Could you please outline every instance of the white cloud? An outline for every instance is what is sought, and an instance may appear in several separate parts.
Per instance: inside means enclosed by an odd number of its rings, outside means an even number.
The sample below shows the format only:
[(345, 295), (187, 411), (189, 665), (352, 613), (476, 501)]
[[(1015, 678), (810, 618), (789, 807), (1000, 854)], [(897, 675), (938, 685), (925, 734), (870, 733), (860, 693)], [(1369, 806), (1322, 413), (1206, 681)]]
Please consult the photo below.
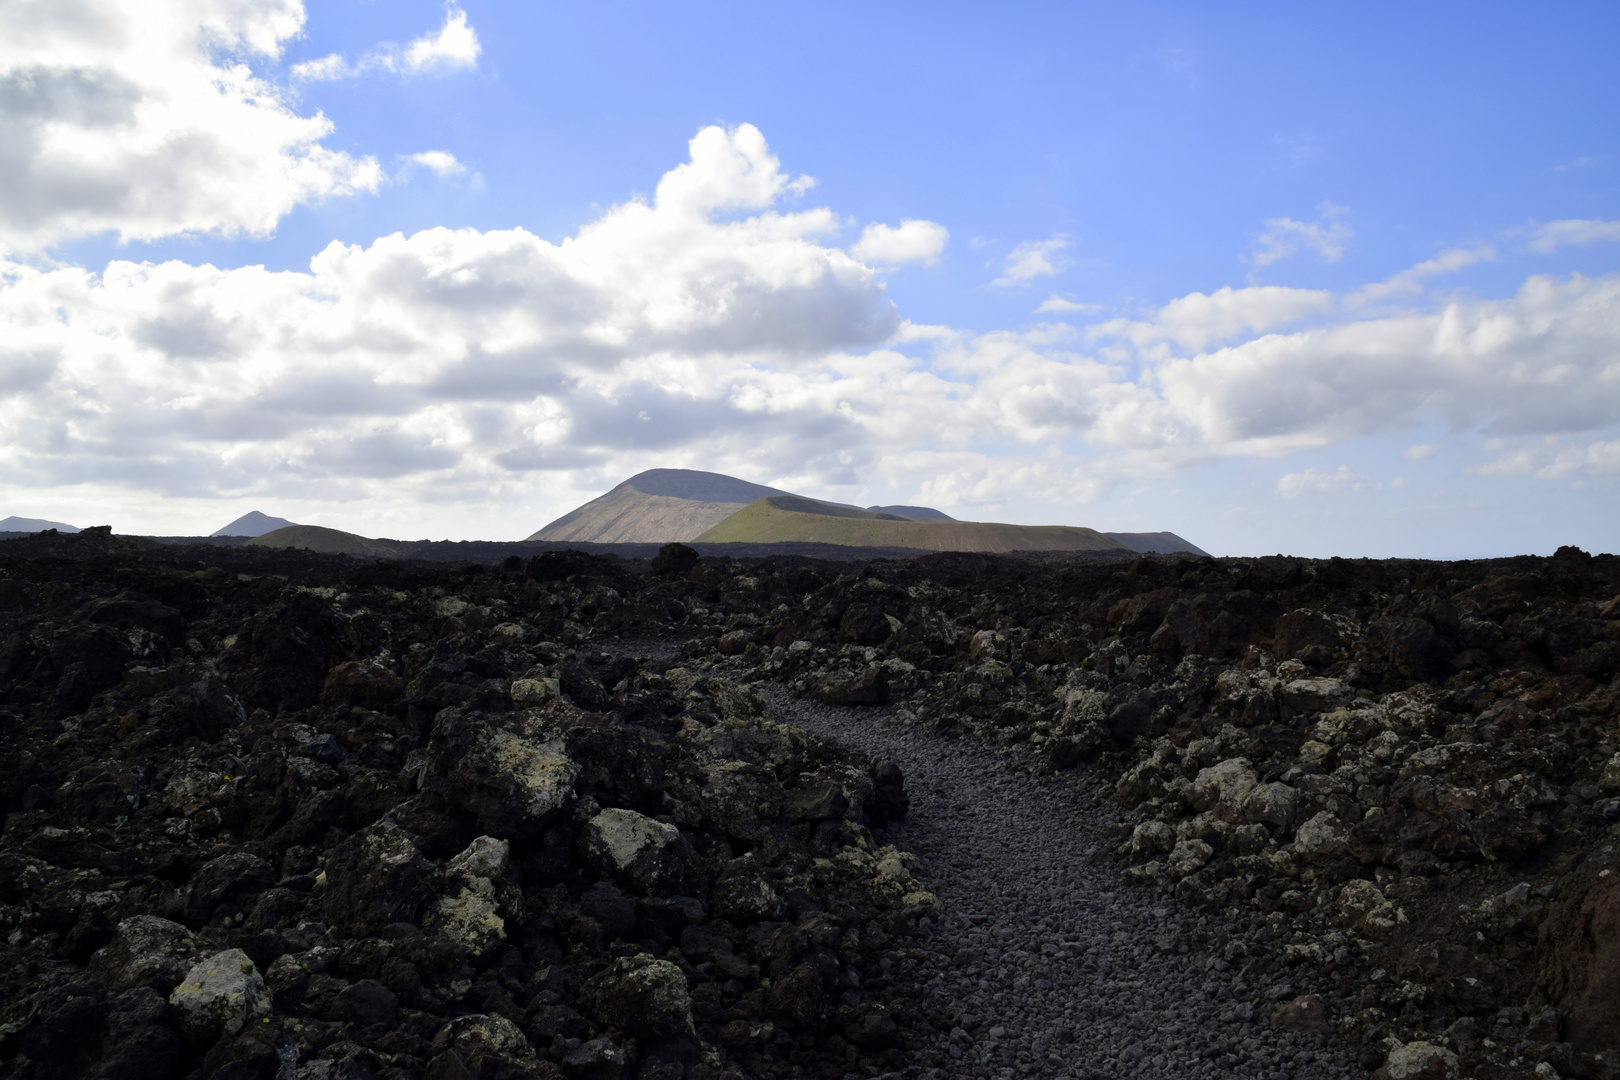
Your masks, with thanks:
[(1069, 265), (1069, 260), (1060, 253), (1072, 246), (1072, 242), (1065, 234), (1057, 234), (1045, 240), (1022, 242), (1008, 254), (1002, 274), (992, 284), (1000, 286), (1027, 285), (1037, 278), (1044, 276), (1054, 276)]
[(1541, 253), (1548, 253), (1563, 245), (1583, 245), (1600, 242), (1620, 242), (1620, 221), (1596, 219), (1566, 219), (1548, 223), (1539, 227), (1528, 244), (1531, 249)]
[(1101, 305), (1076, 302), (1053, 293), (1035, 309), (1039, 313), (1089, 313), (1101, 310)]
[(321, 58), (296, 63), (289, 70), (290, 77), (296, 81), (311, 82), (340, 80), (358, 74), (357, 69), (353, 68), (341, 54), (333, 53)]
[(1340, 465), (1337, 470), (1331, 471), (1308, 468), (1301, 472), (1286, 474), (1277, 481), (1277, 488), (1284, 498), (1294, 498), (1309, 494), (1321, 495), (1347, 491), (1361, 491), (1373, 486), (1369, 479), (1351, 471), (1347, 465)]
[(445, 21), (437, 32), (412, 40), (403, 49), (394, 43), (383, 43), (354, 63), (335, 53), (315, 60), (305, 61), (292, 66), (289, 73), (294, 80), (303, 82), (332, 81), (356, 77), (372, 71), (381, 71), (406, 74), (442, 74), (457, 70), (475, 68), (481, 52), (481, 43), (474, 28), (469, 25), (465, 11), (447, 5)]
[(1456, 271), (1481, 262), (1494, 260), (1497, 255), (1493, 246), (1485, 245), (1480, 247), (1451, 249), (1432, 259), (1421, 262), (1392, 276), (1384, 281), (1362, 287), (1351, 296), (1349, 302), (1353, 305), (1382, 300), (1395, 295), (1421, 293), (1424, 280)]
[(409, 161), (427, 168), (441, 176), (447, 176), (465, 172), (465, 167), (451, 152), (432, 150), (419, 152), (408, 156)]
[(403, 56), (405, 70), (412, 72), (475, 67), (482, 46), (474, 29), (468, 25), (466, 12), (452, 6), (447, 8), (445, 22), (436, 34), (415, 39), (406, 46)]
[(305, 492), (315, 487), (331, 498), (446, 500), (511, 497), (534, 472), (606, 469), (628, 455), (657, 452), (674, 460), (733, 461), (735, 468), (841, 476), (872, 461), (870, 393), (902, 390), (912, 361), (869, 352), (901, 327), (872, 270), (817, 239), (837, 232), (839, 218), (823, 208), (783, 213), (771, 199), (804, 187), (783, 174), (757, 129), (705, 129), (691, 141), (692, 160), (666, 174), (652, 201), (623, 202), (558, 245), (523, 231), (432, 230), (382, 238), (367, 246), (329, 245), (303, 273), (114, 261), (101, 273), (0, 264), (0, 464), (13, 484), (56, 489), (77, 485), (136, 487), (170, 496)]
[(948, 229), (930, 220), (903, 219), (896, 228), (878, 222), (867, 226), (858, 241), (849, 251), (854, 257), (870, 264), (891, 265), (914, 261), (931, 264), (937, 261), (949, 238)]
[(1264, 267), (1305, 249), (1314, 251), (1326, 261), (1333, 262), (1340, 259), (1354, 235), (1350, 226), (1339, 219), (1346, 213), (1345, 208), (1324, 202), (1319, 220), (1312, 222), (1302, 222), (1288, 217), (1266, 219), (1264, 230), (1247, 258), (1255, 267)]
[(1432, 444), (1414, 444), (1406, 449), (1402, 455), (1405, 460), (1411, 463), (1415, 463), (1425, 460), (1433, 455), (1438, 448)]
[(1211, 294), (1192, 293), (1164, 305), (1147, 321), (1118, 319), (1095, 325), (1087, 330), (1090, 337), (1125, 337), (1139, 346), (1168, 339), (1187, 349), (1201, 349), (1212, 342), (1228, 340), (1247, 333), (1263, 332), (1298, 322), (1332, 308), (1335, 300), (1330, 292), (1274, 286), (1255, 286), (1239, 289), (1224, 287)]
[(37, 251), (64, 240), (110, 232), (126, 240), (146, 240), (188, 232), (267, 234), (297, 204), (376, 188), (382, 176), (373, 158), (357, 159), (322, 145), (333, 126), (323, 115), (301, 116), (274, 85), (254, 76), (245, 59), (278, 57), (283, 42), (299, 33), (305, 16), (300, 0), (194, 0), (190, 3), (137, 5), (89, 0), (76, 4), (0, 4), (0, 176), (0, 251)]
[(1574, 442), (1566, 438), (1544, 437), (1539, 439), (1497, 440), (1492, 444), (1499, 457), (1471, 471), (1488, 476), (1510, 476), (1533, 475), (1542, 479), (1561, 480), (1584, 476), (1620, 476), (1620, 439), (1608, 441)]

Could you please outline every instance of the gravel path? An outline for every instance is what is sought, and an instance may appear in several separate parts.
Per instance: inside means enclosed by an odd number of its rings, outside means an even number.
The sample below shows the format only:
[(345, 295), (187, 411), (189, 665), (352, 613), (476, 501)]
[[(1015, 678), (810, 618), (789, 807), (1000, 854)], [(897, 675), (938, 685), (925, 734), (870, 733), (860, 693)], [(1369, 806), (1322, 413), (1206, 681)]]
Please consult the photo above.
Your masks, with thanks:
[(922, 858), (921, 880), (942, 899), (948, 911), (923, 960), (905, 960), (904, 978), (951, 1005), (959, 1023), (948, 1035), (940, 1032), (919, 1059), (936, 1063), (931, 1077), (1221, 1077), (1310, 1078), (1365, 1077), (1336, 1039), (1278, 1030), (1264, 1020), (1293, 990), (1277, 976), (1246, 975), (1241, 955), (1230, 964), (1209, 952), (1235, 940), (1256, 944), (1267, 935), (1261, 927), (1218, 925), (1124, 880), (1110, 859), (1105, 827), (1119, 815), (1082, 769), (1051, 777), (1031, 774), (1028, 755), (892, 723), (879, 710), (829, 707), (794, 698), (780, 685), (760, 687), (784, 717), (822, 736), (901, 766), (912, 797), (910, 817), (884, 831), (883, 839)]

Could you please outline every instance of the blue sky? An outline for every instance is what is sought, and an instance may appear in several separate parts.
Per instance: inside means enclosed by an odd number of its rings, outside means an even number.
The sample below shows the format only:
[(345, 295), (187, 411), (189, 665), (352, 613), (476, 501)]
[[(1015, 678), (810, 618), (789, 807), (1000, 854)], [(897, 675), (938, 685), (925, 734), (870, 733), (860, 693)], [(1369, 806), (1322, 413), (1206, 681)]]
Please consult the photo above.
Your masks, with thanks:
[[(1288, 5), (521, 5), (202, 3), (168, 6), (140, 54), (96, 44), (124, 26), (115, 4), (72, 26), (43, 4), (15, 9), (0, 69), (14, 86), (44, 87), (65, 71), (128, 87), (133, 119), (89, 120), (44, 92), (3, 99), (36, 185), (6, 205), (0, 313), (13, 327), (11, 396), (0, 403), (4, 511), (145, 531), (208, 531), (250, 507), (372, 534), (516, 538), (642, 467), (711, 468), (851, 502), (929, 501), (960, 517), (1178, 531), (1216, 553), (1468, 556), (1615, 546), (1620, 465), (1620, 70), (1612, 63), (1620, 15), (1611, 5), (1366, 5), (1351, 11)], [(48, 183), (119, 122), (102, 187)], [(689, 160), (704, 189), (677, 224), (659, 183)], [(149, 147), (208, 145), (232, 146), (172, 174)], [(235, 60), (261, 81), (234, 93), (204, 85)], [(909, 243), (860, 242), (868, 226), (910, 222)], [(311, 265), (335, 241), (356, 254)]]

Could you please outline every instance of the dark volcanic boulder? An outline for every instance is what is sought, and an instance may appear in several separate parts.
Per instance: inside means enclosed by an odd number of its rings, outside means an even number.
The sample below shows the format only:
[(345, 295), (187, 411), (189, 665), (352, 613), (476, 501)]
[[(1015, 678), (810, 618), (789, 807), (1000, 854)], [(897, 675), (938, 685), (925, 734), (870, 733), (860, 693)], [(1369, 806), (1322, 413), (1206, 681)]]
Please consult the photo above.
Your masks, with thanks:
[(887, 671), (880, 667), (872, 666), (857, 672), (840, 671), (827, 674), (815, 682), (813, 692), (818, 699), (829, 705), (872, 705), (888, 703), (891, 696), (891, 688)]
[(139, 915), (121, 921), (111, 941), (91, 958), (90, 973), (114, 991), (144, 986), (153, 987), (165, 995), (182, 980), (196, 956), (196, 945), (189, 930), (180, 924), (152, 915)]
[(569, 755), (561, 736), (540, 728), (513, 730), (491, 724), (485, 716), (448, 709), (436, 720), (431, 748), (434, 772), (428, 777), (428, 789), (441, 793), (447, 802), (475, 816), (482, 831), (495, 837), (516, 841), (536, 836), (575, 801), (574, 786), (582, 767)]
[(586, 982), (580, 994), (580, 1005), (585, 1014), (604, 1026), (615, 1027), (634, 1037), (670, 1037), (684, 1033), (692, 1021), (691, 1004), (684, 973), (674, 963), (640, 954), (618, 960)]
[(326, 882), (323, 907), (328, 923), (354, 936), (375, 936), (390, 924), (414, 922), (430, 893), (436, 870), (419, 852), (414, 835), (387, 821), (350, 837), (331, 852), (326, 861)]
[(246, 852), (232, 852), (205, 863), (197, 869), (187, 890), (183, 912), (188, 922), (198, 926), (206, 923), (220, 904), (234, 899), (244, 893), (259, 893), (277, 883), (277, 874), (267, 862)]

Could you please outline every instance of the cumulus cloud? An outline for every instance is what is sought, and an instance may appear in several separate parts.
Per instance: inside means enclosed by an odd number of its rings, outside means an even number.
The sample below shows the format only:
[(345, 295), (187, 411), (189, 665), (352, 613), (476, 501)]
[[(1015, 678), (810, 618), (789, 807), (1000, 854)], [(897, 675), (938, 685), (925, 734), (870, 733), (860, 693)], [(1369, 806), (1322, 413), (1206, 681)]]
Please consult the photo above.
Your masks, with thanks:
[(356, 77), (376, 70), (411, 75), (427, 73), (438, 74), (474, 68), (481, 53), (481, 43), (465, 12), (455, 6), (447, 6), (445, 21), (438, 31), (413, 40), (402, 48), (395, 43), (383, 43), (353, 64), (339, 53), (293, 65), (289, 73), (295, 81), (308, 82), (333, 81)]
[(1328, 471), (1311, 468), (1295, 473), (1286, 474), (1278, 480), (1277, 488), (1284, 498), (1296, 498), (1302, 495), (1364, 490), (1374, 485), (1369, 479), (1353, 472), (1347, 465), (1340, 465), (1337, 470)]
[(1124, 336), (1139, 345), (1168, 340), (1188, 349), (1200, 349), (1212, 342), (1228, 340), (1247, 333), (1263, 332), (1298, 322), (1334, 307), (1334, 297), (1330, 292), (1273, 286), (1256, 286), (1238, 289), (1226, 286), (1210, 294), (1196, 292), (1167, 303), (1145, 321), (1117, 319), (1089, 327), (1090, 337)]
[(102, 0), (70, 4), (20, 3), (0, 5), (0, 176), (0, 251), (33, 252), (65, 240), (113, 231), (124, 240), (147, 240), (187, 232), (267, 234), (294, 205), (377, 188), (382, 175), (374, 159), (351, 157), (322, 145), (333, 126), (322, 114), (301, 115), (275, 86), (254, 75), (246, 60), (278, 57), (283, 43), (300, 32), (305, 15), (300, 0), (199, 0), (186, 4), (131, 5)]
[(432, 150), (419, 152), (408, 156), (408, 161), (427, 168), (441, 176), (447, 176), (465, 172), (465, 166), (451, 153), (447, 151)]
[(1438, 448), (1432, 444), (1414, 444), (1406, 449), (1403, 453), (1403, 458), (1409, 462), (1414, 463), (1425, 460), (1433, 455)]
[(403, 65), (407, 71), (413, 72), (474, 67), (481, 52), (481, 45), (476, 33), (468, 23), (466, 13), (454, 6), (447, 8), (445, 22), (438, 32), (410, 41), (403, 53)]
[(1620, 242), (1620, 221), (1596, 219), (1566, 219), (1547, 223), (1536, 230), (1528, 246), (1533, 250), (1548, 254), (1560, 246), (1569, 245), (1583, 245), (1601, 242)]
[(1287, 217), (1267, 219), (1263, 230), (1247, 258), (1257, 268), (1264, 267), (1304, 250), (1314, 251), (1329, 263), (1339, 260), (1353, 237), (1353, 229), (1341, 219), (1347, 211), (1330, 203), (1323, 203), (1318, 221), (1304, 222)]
[[(520, 230), (433, 230), (324, 249), (305, 273), (114, 261), (103, 272), (6, 264), (0, 274), (0, 368), (13, 376), (0, 391), (0, 442), (9, 476), (19, 483), (53, 486), (91, 482), (138, 485), (170, 495), (269, 492), (317, 485), (337, 498), (399, 492), (408, 475), (423, 499), (438, 491), (499, 491), (538, 469), (589, 468), (648, 448), (733, 455), (750, 472), (766, 463), (833, 476), (869, 461), (870, 441), (844, 398), (904, 377), (902, 359), (879, 360), (868, 353), (897, 332), (900, 323), (871, 269), (818, 239), (836, 231), (840, 220), (825, 208), (784, 213), (774, 200), (807, 185), (783, 174), (758, 131), (706, 129), (691, 141), (691, 160), (666, 174), (651, 201), (625, 201), (557, 245)], [(842, 373), (826, 358), (865, 353)]]
[(898, 227), (877, 223), (866, 226), (858, 242), (850, 250), (851, 255), (865, 262), (882, 265), (894, 265), (915, 261), (933, 265), (944, 249), (949, 238), (948, 229), (930, 220), (903, 219)]
[(1056, 275), (1069, 265), (1069, 260), (1061, 253), (1072, 246), (1072, 242), (1065, 234), (1057, 234), (1047, 239), (1020, 243), (1007, 256), (1002, 273), (992, 284), (1000, 286), (1013, 286), (1028, 285), (1039, 277)]

